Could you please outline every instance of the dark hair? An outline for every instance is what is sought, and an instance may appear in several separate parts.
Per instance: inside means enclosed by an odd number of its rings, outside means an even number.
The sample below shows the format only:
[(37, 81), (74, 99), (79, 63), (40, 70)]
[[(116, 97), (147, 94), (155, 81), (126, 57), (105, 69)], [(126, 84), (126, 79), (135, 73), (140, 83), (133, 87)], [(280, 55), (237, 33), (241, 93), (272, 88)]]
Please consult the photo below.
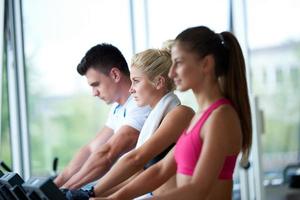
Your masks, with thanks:
[(208, 28), (203, 26), (189, 28), (185, 30), (177, 36), (175, 41), (179, 43), (184, 48), (189, 51), (196, 53), (201, 58), (207, 55), (212, 55), (215, 60), (215, 74), (219, 81), (223, 93), (226, 98), (230, 99), (239, 116), (243, 133), (242, 148), (243, 155), (242, 162), (247, 161), (252, 142), (252, 130), (251, 113), (247, 85), (245, 63), (241, 48), (235, 36), (229, 32), (224, 32), (217, 34)]
[(78, 73), (82, 75), (85, 75), (88, 69), (91, 68), (98, 70), (104, 74), (107, 75), (113, 67), (114, 67), (118, 68), (121, 72), (127, 76), (131, 75), (130, 74), (128, 66), (126, 61), (119, 49), (114, 46), (110, 44), (103, 43), (97, 45), (93, 47), (89, 50), (87, 52), (78, 65), (77, 68)]

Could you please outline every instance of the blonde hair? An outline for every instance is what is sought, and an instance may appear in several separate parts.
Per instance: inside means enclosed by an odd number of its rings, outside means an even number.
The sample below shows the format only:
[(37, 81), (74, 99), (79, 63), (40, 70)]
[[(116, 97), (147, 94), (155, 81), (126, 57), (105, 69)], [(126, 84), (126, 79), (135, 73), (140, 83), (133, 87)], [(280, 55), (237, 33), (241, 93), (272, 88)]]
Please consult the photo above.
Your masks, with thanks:
[(164, 42), (163, 43), (161, 48), (166, 50), (170, 52), (171, 52), (171, 48), (172, 48), (175, 42), (175, 40), (167, 40)]
[(155, 77), (161, 76), (165, 78), (166, 87), (168, 91), (171, 91), (175, 89), (173, 81), (168, 77), (168, 73), (170, 68), (172, 64), (170, 50), (166, 48), (161, 48), (163, 49), (149, 49), (141, 52), (134, 55), (132, 59), (132, 67), (134, 67), (142, 71), (149, 79), (149, 80), (154, 81)]

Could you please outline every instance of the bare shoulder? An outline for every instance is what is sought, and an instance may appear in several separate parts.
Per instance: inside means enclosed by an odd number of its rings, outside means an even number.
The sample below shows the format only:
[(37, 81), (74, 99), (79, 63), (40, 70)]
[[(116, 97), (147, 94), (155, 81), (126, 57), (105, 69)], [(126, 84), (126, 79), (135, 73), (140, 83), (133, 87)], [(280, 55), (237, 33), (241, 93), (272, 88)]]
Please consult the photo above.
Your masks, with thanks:
[(240, 120), (238, 115), (236, 111), (233, 106), (229, 105), (224, 105), (222, 106), (215, 110), (216, 111), (212, 113), (212, 120), (215, 120), (217, 124), (218, 124), (226, 126), (236, 126), (240, 127)]
[(166, 115), (163, 121), (165, 123), (171, 123), (174, 125), (178, 125), (180, 124), (175, 124), (173, 123), (183, 122), (181, 123), (185, 126), (187, 126), (189, 122), (190, 122), (193, 117), (195, 113), (193, 109), (187, 106), (182, 105), (178, 105), (180, 106), (177, 106)]
[[(235, 149), (239, 149), (242, 136), (242, 132), (241, 127), (240, 120), (236, 111), (232, 106), (228, 105), (224, 105), (220, 107), (213, 111), (206, 124), (205, 125), (205, 129), (204, 137), (213, 137), (218, 140), (222, 141), (228, 144)], [(236, 144), (237, 145), (232, 145), (232, 144)]]
[(176, 107), (170, 112), (170, 115), (182, 115), (193, 116), (195, 113), (193, 109), (187, 106), (183, 105), (180, 105)]

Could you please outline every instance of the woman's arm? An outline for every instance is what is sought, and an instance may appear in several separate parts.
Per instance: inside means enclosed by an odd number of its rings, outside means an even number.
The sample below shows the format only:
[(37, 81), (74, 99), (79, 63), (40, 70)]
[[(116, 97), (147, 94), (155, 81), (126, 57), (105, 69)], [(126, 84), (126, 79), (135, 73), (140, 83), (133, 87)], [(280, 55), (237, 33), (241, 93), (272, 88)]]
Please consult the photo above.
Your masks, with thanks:
[(180, 105), (176, 107), (166, 115), (159, 127), (146, 143), (137, 149), (133, 150), (117, 162), (112, 168), (105, 176), (101, 178), (97, 184), (94, 189), (96, 196), (101, 196), (102, 193), (124, 181), (138, 171), (142, 169), (145, 164), (168, 147), (173, 143), (177, 141), (178, 138), (183, 131), (188, 125), (194, 114), (193, 110), (188, 107)]
[(121, 183), (108, 190), (101, 194), (102, 197), (107, 197), (111, 195), (119, 190), (126, 185), (136, 177), (144, 171), (142, 170), (140, 170), (140, 171), (136, 173), (129, 178), (124, 181)]
[(201, 154), (199, 157), (194, 173), (189, 184), (188, 184), (159, 196), (150, 199), (178, 200), (187, 199), (191, 200), (206, 199), (218, 179), (218, 177), (223, 167), (226, 156), (231, 155), (238, 154), (241, 147), (241, 131), (239, 121), (234, 111), (233, 111), (228, 107), (222, 107), (214, 112), (208, 120), (202, 129), (201, 135), (203, 139), (203, 144)]
[(138, 176), (132, 181), (124, 187), (117, 192), (110, 196), (109, 197), (109, 198), (119, 200), (127, 200), (140, 196), (149, 192), (151, 192), (160, 186), (176, 174), (176, 163), (174, 157), (174, 148), (173, 148), (164, 159), (149, 168), (142, 173)]

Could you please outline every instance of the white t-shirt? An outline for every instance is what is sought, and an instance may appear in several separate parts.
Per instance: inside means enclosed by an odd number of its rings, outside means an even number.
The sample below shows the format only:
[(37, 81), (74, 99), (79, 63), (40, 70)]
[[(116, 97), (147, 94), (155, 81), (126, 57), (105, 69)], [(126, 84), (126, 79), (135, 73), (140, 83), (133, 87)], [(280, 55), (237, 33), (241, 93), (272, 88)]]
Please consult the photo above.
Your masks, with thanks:
[(130, 95), (126, 102), (122, 105), (117, 103), (114, 103), (111, 108), (106, 124), (108, 127), (114, 130), (114, 134), (122, 125), (127, 125), (139, 131), (141, 131), (143, 125), (151, 110), (150, 106), (146, 106), (142, 107), (137, 106), (131, 95)]

